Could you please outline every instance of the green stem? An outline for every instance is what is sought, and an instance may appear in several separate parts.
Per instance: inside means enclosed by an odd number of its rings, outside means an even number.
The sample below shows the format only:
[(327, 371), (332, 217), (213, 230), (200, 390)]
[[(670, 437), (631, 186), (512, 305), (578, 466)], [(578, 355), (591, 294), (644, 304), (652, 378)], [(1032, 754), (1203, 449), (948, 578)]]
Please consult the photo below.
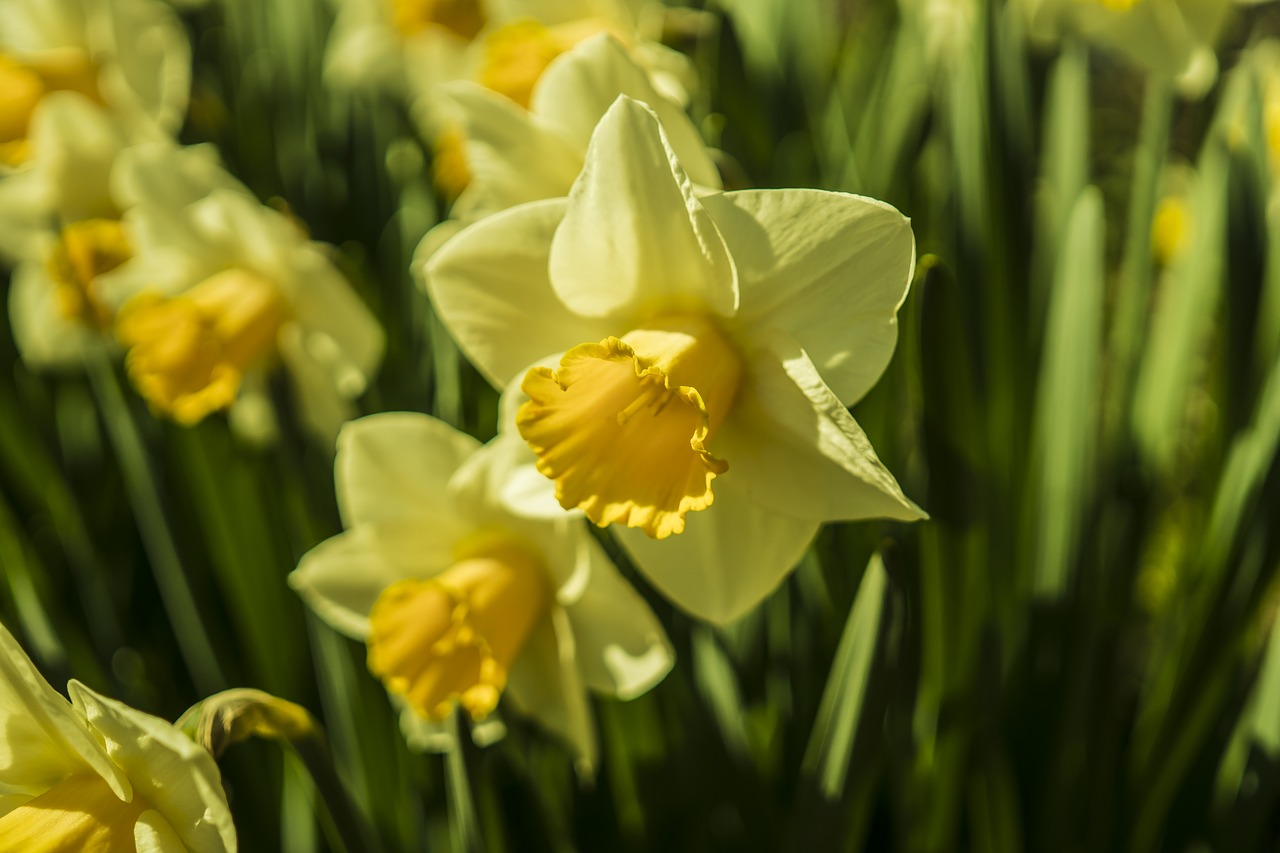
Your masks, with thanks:
[(141, 436), (134, 421), (112, 365), (105, 355), (94, 355), (86, 358), (86, 366), (101, 408), (108, 435), (119, 461), (126, 488), (163, 605), (175, 634), (180, 652), (198, 690), (205, 694), (215, 693), (227, 685), (211, 643), (205, 631), (195, 599), (188, 584), (174, 540), (165, 516), (158, 486)]

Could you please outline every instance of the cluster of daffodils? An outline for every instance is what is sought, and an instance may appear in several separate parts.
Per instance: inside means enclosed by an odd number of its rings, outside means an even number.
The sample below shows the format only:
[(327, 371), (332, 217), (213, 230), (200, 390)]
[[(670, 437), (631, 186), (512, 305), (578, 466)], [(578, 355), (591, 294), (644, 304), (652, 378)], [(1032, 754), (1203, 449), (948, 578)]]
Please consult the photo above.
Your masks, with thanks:
[(267, 379), (281, 366), (287, 372), (302, 420), (325, 442), (331, 441), (382, 358), (382, 331), (319, 246), (290, 217), (262, 204), (217, 162), (217, 153), (204, 147), (182, 148), (171, 137), (184, 121), (190, 78), (190, 48), (172, 8), (160, 0), (11, 0), (0, 12), (0, 256), (14, 264), (8, 314), (24, 361), (36, 368), (75, 368), (89, 360), (122, 354), (134, 385), (156, 413), (190, 426), (215, 411), (230, 410), (233, 424), (247, 437), (266, 440), (276, 432)]
[(630, 45), (606, 28), (557, 53), (520, 95), (461, 74), (432, 90), (453, 108), (467, 171), (449, 221), (425, 237), (413, 269), (457, 345), (503, 395), (498, 437), (485, 447), (424, 414), (378, 414), (347, 425), (339, 441), (336, 488), (346, 530), (306, 554), (290, 581), (322, 619), (368, 646), (368, 666), (403, 709), (406, 735), (439, 725), (460, 707), (473, 721), (487, 721), (503, 697), (570, 743), (582, 769), (592, 766), (596, 748), (584, 689), (625, 699), (649, 690), (673, 664), (660, 622), (611, 565), (584, 522), (610, 529), (633, 564), (672, 603), (695, 617), (726, 625), (751, 611), (789, 575), (824, 522), (871, 518), (922, 519), (847, 410), (884, 372), (897, 341), (896, 317), (914, 272), (914, 241), (908, 220), (888, 205), (858, 196), (810, 190), (723, 191), (714, 160), (676, 98), (661, 86)]
[(172, 725), (103, 696), (75, 680), (68, 683), (69, 702), (46, 682), (8, 631), (0, 625), (0, 728), (3, 732), (0, 767), (0, 852), (29, 853), (36, 851), (158, 851), (166, 853), (216, 853), (237, 850), (236, 835), (217, 766), (209, 753)]
[[(157, 0), (14, 0), (4, 5), (0, 42), (0, 250), (14, 263), (9, 314), (24, 360), (39, 368), (120, 360), (137, 393), (156, 414), (186, 426), (224, 410), (239, 433), (260, 441), (276, 435), (273, 376), (286, 375), (304, 425), (336, 449), (336, 486), (345, 530), (305, 555), (289, 582), (323, 620), (368, 646), (368, 665), (401, 710), (406, 734), (435, 741), (458, 710), (477, 722), (495, 719), (500, 705), (534, 717), (571, 747), (584, 774), (598, 758), (589, 692), (628, 700), (656, 686), (675, 663), (663, 625), (606, 555), (609, 535), (651, 585), (685, 613), (722, 625), (744, 617), (785, 580), (825, 521), (922, 518), (848, 411), (876, 382), (890, 361), (915, 258), (909, 221), (888, 204), (816, 189), (724, 192), (714, 157), (684, 109), (693, 79), (683, 58), (648, 38), (662, 25), (649, 5), (618, 0), (392, 0), (342, 4), (325, 69), (331, 83), (379, 85), (404, 97), (435, 149), (435, 183), (451, 204), (450, 219), (424, 237), (412, 269), (456, 344), (502, 394), (499, 436), (485, 446), (426, 414), (385, 413), (348, 421), (383, 356), (383, 331), (302, 223), (262, 201), (223, 168), (213, 147), (178, 144), (190, 77), (190, 52), (171, 8)], [(51, 758), (11, 779), (0, 849), (26, 849), (56, 821), (55, 850), (82, 843), (107, 849), (235, 846), (209, 757), (178, 734), (73, 684), (71, 707), (46, 689), (20, 711), (46, 715)], [(36, 685), (28, 662), (19, 681)], [(182, 782), (162, 775), (182, 765)]]

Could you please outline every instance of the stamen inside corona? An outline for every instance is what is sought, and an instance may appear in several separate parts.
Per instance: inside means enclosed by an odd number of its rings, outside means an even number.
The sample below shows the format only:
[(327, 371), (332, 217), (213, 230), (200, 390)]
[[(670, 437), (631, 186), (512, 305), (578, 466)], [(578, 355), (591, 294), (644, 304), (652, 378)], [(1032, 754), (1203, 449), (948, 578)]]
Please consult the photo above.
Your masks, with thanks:
[(521, 387), (530, 398), (516, 416), (519, 432), (538, 455), (537, 470), (555, 481), (557, 498), (564, 508), (580, 507), (595, 524), (619, 523), (640, 528), (657, 540), (683, 531), (686, 514), (712, 505), (712, 479), (726, 471), (729, 463), (712, 455), (707, 446), (732, 406), (741, 377), (741, 359), (713, 322), (701, 316), (663, 317), (621, 337), (576, 346), (563, 356), (558, 370), (535, 368), (527, 374)]
[(440, 721), (450, 714), (456, 701), (474, 719), (482, 719), (496, 707), (510, 668), (535, 626), (544, 618), (551, 604), (551, 592), (542, 562), (519, 543), (499, 538), (463, 553), (457, 563), (435, 578), (402, 580), (388, 588), (380, 595), (370, 614), (371, 633), (367, 641), (369, 671), (382, 679), (388, 690), (403, 697), (422, 716)]
[(278, 288), (269, 280), (243, 269), (234, 268), (217, 274), (174, 298), (152, 293), (139, 295), (124, 306), (117, 321), (117, 336), (129, 350), (125, 363), (135, 385), (152, 406), (183, 424), (195, 424), (212, 412), (232, 405), (246, 372), (274, 357), (279, 329), (288, 317), (288, 308)]
[(110, 326), (113, 315), (111, 308), (103, 302), (98, 291), (98, 277), (118, 267), (131, 257), (129, 245), (119, 220), (94, 219), (78, 222), (64, 228), (47, 261), (48, 273), (56, 288), (55, 295), (58, 310), (67, 319), (98, 330), (104, 330)]

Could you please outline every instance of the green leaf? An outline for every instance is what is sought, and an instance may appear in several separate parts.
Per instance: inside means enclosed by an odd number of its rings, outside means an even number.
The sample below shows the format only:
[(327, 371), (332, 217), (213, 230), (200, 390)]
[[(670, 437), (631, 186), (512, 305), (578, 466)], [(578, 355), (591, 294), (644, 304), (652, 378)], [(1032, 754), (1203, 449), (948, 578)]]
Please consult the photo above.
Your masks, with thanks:
[(827, 799), (838, 799), (843, 792), (858, 726), (863, 710), (866, 689), (878, 642), (887, 586), (887, 577), (881, 556), (877, 551), (868, 563), (840, 640), (803, 761), (803, 770), (817, 778), (819, 789)]

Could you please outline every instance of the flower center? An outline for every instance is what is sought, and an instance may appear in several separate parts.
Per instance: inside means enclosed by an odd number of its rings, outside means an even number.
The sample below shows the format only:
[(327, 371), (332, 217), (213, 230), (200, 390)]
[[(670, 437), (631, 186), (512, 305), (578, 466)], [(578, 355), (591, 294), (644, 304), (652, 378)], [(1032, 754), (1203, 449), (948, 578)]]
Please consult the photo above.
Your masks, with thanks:
[(732, 406), (741, 378), (741, 358), (711, 320), (691, 314), (660, 318), (621, 337), (575, 346), (562, 357), (558, 371), (540, 367), (529, 371), (521, 386), (529, 398), (517, 415), (518, 430), (538, 456), (537, 470), (555, 481), (557, 499), (564, 508), (580, 507), (595, 524), (623, 523), (658, 539), (683, 531), (687, 512), (705, 509), (713, 503), (712, 479), (728, 470), (727, 462), (712, 456), (707, 445)]
[(0, 818), (0, 853), (70, 853), (90, 850), (105, 853), (133, 853), (135, 846), (134, 828), (139, 816), (150, 807), (136, 792), (131, 803), (122, 802), (99, 775), (89, 773), (73, 775)]
[(25, 62), (0, 51), (0, 164), (15, 168), (25, 162), (30, 153), (28, 135), (31, 118), (40, 100), (49, 92), (63, 90), (80, 92), (98, 102), (96, 70), (85, 51), (69, 48), (43, 55), (38, 61)]
[(113, 311), (99, 298), (97, 278), (130, 259), (131, 251), (120, 221), (108, 219), (93, 219), (74, 223), (63, 229), (47, 261), (47, 271), (55, 286), (55, 300), (60, 313), (67, 319), (95, 329), (104, 330), (110, 325)]
[(117, 336), (129, 350), (126, 361), (131, 380), (151, 405), (185, 425), (197, 423), (209, 413), (232, 405), (246, 372), (274, 356), (279, 328), (288, 318), (288, 308), (278, 288), (269, 280), (243, 269), (234, 268), (212, 276), (179, 296), (167, 297), (153, 293), (140, 294), (124, 306), (117, 321)]
[(430, 27), (442, 27), (468, 41), (474, 38), (485, 24), (485, 16), (477, 0), (390, 0), (394, 26), (401, 35), (408, 37), (416, 35)]
[(461, 552), (455, 564), (435, 578), (403, 580), (385, 589), (372, 607), (368, 642), (368, 667), (390, 691), (402, 696), (422, 716), (438, 720), (448, 717), (457, 701), (473, 719), (481, 719), (496, 707), (510, 667), (535, 626), (545, 617), (551, 603), (551, 592), (542, 563), (520, 544), (501, 537), (486, 537), (487, 541)]

